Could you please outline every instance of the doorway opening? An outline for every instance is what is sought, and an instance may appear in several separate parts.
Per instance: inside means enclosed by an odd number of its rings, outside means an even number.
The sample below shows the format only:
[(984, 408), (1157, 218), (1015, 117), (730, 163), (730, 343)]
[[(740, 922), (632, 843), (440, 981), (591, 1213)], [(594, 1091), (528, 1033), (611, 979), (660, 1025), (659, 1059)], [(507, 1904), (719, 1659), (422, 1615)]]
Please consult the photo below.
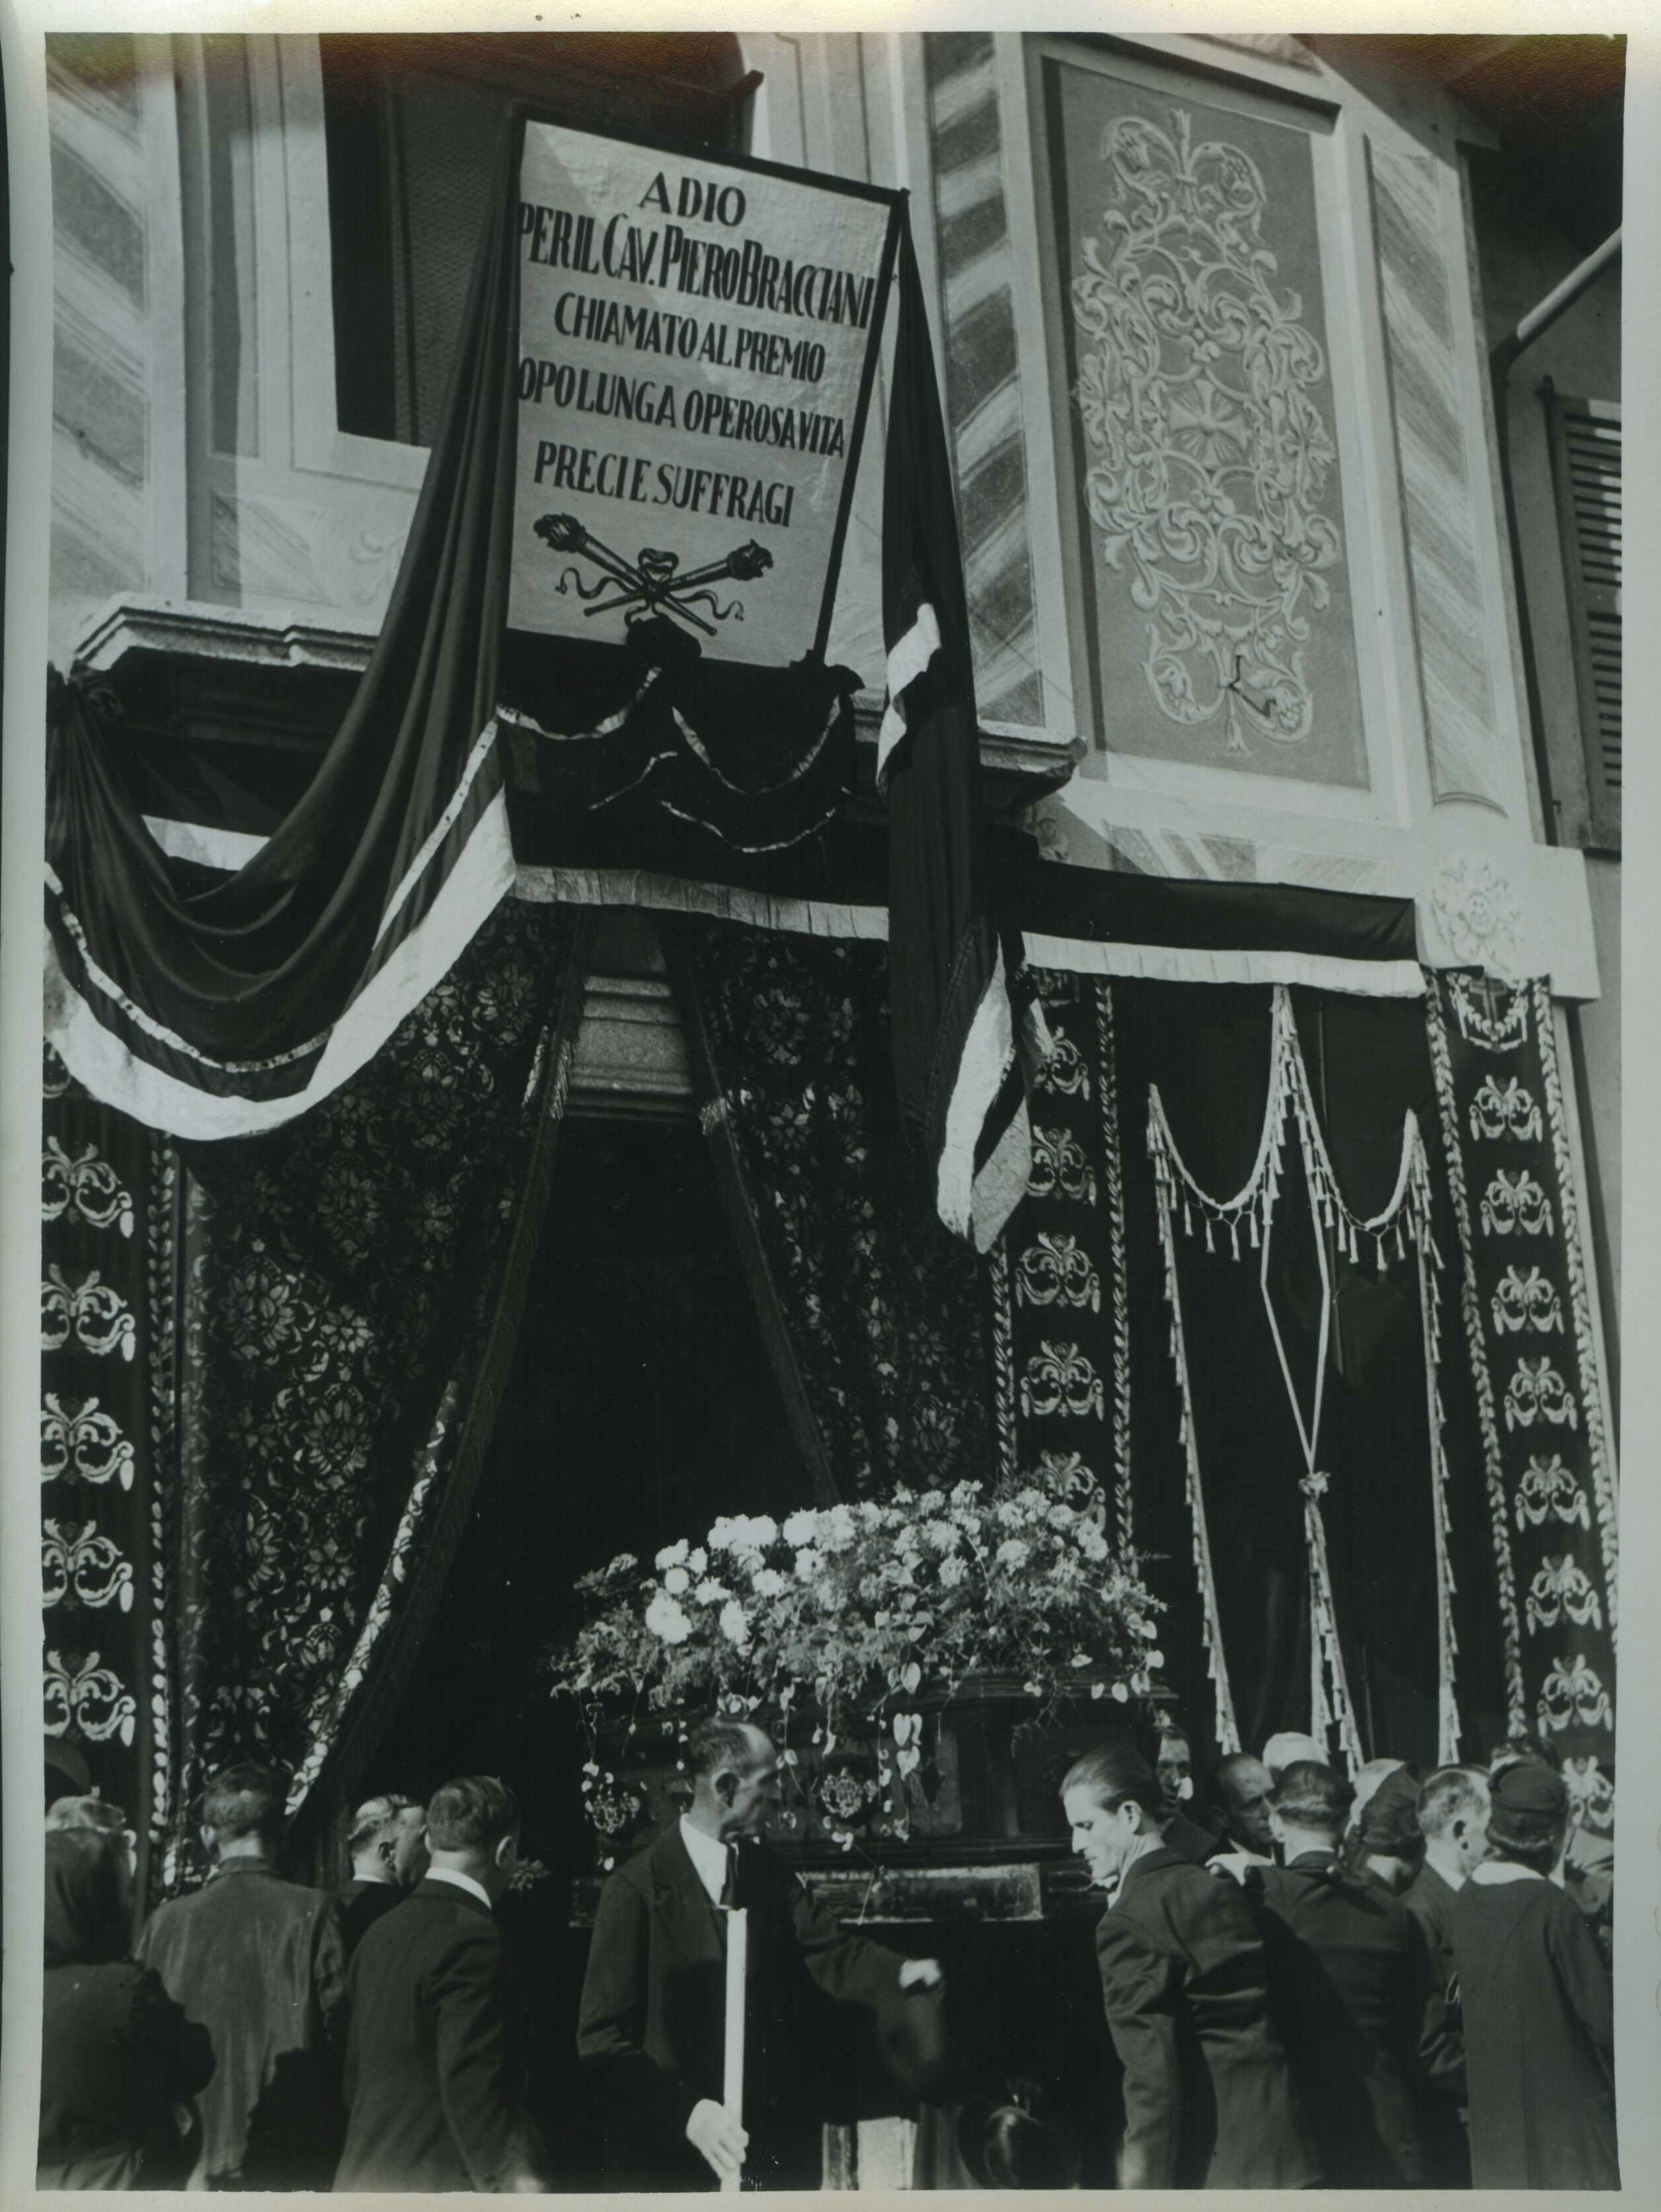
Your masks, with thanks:
[(553, 1187), (510, 1375), (472, 1511), (435, 1616), (361, 1794), (397, 1790), (422, 1801), (451, 1775), (496, 1772), (515, 1790), (523, 1815), (522, 1852), (547, 1870), (503, 1905), (527, 1990), (536, 2106), (559, 2124), (550, 2144), (562, 2166), (575, 2111), (574, 2031), (588, 1935), (573, 1900), (593, 1863), (579, 1794), (585, 1747), (571, 1707), (549, 1698), (543, 1658), (578, 1623), (575, 1579), (626, 1551), (647, 1562), (668, 1541), (700, 1534), (719, 1513), (787, 1513), (812, 1496), (718, 1197), (705, 1139), (686, 1105), (644, 1112), (585, 1111), (580, 1097), (561, 1133)]

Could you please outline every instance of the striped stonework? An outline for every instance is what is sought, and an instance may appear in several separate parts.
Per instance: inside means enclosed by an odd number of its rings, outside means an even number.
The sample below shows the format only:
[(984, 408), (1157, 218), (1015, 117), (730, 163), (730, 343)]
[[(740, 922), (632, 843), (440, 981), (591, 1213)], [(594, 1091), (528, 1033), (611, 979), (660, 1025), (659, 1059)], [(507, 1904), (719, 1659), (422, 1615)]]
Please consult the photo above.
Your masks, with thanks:
[(52, 164), (55, 290), (52, 575), (53, 590), (94, 599), (150, 583), (148, 538), (150, 454), (147, 361), (151, 341), (144, 159), (139, 124), (136, 63), (130, 38), (70, 36), (48, 40), (46, 80)]
[(1012, 284), (1013, 257), (1007, 217), (994, 41), (989, 33), (936, 35), (924, 40), (931, 164), (942, 296), (948, 412), (953, 444), (979, 712), (988, 718), (1034, 726), (1043, 722), (1029, 536), (1027, 476)]
[(1438, 167), (1431, 156), (1397, 152), (1372, 143), (1369, 149), (1381, 296), (1433, 793), (1437, 802), (1474, 799), (1504, 812), (1501, 744), (1496, 720), (1482, 586), (1476, 550), (1471, 465), (1463, 429), (1449, 280), (1441, 235)]

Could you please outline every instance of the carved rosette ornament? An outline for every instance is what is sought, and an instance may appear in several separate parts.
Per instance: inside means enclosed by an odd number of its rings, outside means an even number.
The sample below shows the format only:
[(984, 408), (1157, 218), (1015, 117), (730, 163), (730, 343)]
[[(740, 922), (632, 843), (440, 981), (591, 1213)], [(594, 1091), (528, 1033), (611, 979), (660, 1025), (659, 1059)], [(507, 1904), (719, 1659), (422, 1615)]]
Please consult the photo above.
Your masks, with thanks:
[(1522, 973), (1525, 926), (1520, 905), (1508, 878), (1486, 855), (1464, 851), (1448, 857), (1431, 884), (1431, 916), (1452, 963), (1479, 968), (1503, 980), (1514, 982)]
[(1082, 493), (1106, 568), (1129, 574), (1131, 604), (1148, 617), (1143, 673), (1158, 711), (1181, 726), (1222, 723), (1228, 755), (1245, 755), (1248, 735), (1294, 745), (1309, 738), (1315, 705), (1304, 660), (1312, 611), (1326, 608), (1343, 540), (1322, 505), (1337, 452), (1314, 394), (1327, 373), (1324, 349), (1305, 322), (1299, 293), (1274, 287), (1278, 259), (1263, 240), (1268, 194), (1257, 164), (1226, 140), (1193, 144), (1191, 116), (1177, 109), (1173, 136), (1143, 117), (1122, 114), (1107, 125), (1100, 145), (1107, 191), (1099, 234), (1084, 237), (1071, 293), (1081, 349), (1076, 396), (1091, 455)]

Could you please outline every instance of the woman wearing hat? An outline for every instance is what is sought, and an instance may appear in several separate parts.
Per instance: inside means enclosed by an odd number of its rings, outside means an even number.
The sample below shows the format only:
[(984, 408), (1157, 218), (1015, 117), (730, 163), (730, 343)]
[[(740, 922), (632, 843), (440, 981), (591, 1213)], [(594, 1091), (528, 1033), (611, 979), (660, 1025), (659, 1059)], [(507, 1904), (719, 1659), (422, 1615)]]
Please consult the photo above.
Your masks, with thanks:
[(1477, 2188), (1619, 2188), (1614, 2094), (1611, 1980), (1583, 1915), (1551, 1878), (1564, 1850), (1571, 1810), (1565, 1784), (1548, 1764), (1528, 1759), (1502, 1767), (1493, 1776), (1488, 1860), (1476, 1868), (1453, 1899), (1452, 1926), (1464, 2029), (1473, 2185)]

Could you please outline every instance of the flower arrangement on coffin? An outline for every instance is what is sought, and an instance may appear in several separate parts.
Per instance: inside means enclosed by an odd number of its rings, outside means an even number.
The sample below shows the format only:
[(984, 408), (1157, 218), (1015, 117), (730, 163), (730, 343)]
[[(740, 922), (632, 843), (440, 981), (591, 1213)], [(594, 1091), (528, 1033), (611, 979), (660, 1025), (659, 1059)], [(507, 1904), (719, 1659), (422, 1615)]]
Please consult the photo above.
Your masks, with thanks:
[[(644, 1801), (598, 1753), (655, 1721), (686, 1726), (713, 1711), (757, 1718), (781, 1738), (786, 1775), (801, 1768), (791, 1723), (812, 1719), (820, 1819), (846, 1850), (873, 1798), (881, 1797), (889, 1833), (906, 1835), (906, 1786), (923, 1759), (923, 1706), (949, 1704), (974, 1676), (1003, 1676), (1019, 1683), (1035, 1726), (1082, 1701), (1142, 1702), (1154, 1694), (1157, 1607), (1130, 1559), (1114, 1556), (1102, 1532), (1106, 1506), (1100, 1487), (1076, 1460), (1052, 1458), (1038, 1475), (989, 1486), (966, 1480), (949, 1491), (896, 1490), (888, 1499), (796, 1510), (780, 1524), (767, 1516), (718, 1518), (700, 1542), (682, 1540), (659, 1551), (650, 1571), (626, 1554), (576, 1585), (593, 1611), (573, 1640), (549, 1662), (554, 1691), (578, 1701), (590, 1743), (584, 1796), (603, 1849), (621, 1836)], [(876, 1746), (874, 1772), (831, 1762), (851, 1742)]]

